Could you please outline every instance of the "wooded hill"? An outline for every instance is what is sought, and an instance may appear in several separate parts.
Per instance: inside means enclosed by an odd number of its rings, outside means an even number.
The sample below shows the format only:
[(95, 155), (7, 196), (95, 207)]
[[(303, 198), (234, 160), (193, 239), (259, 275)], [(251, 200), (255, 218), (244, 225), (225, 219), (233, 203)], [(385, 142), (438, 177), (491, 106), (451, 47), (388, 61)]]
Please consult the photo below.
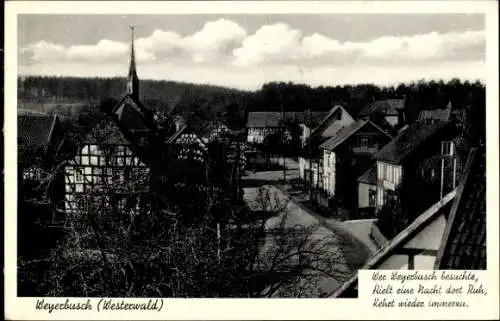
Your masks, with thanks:
[[(21, 102), (63, 104), (90, 103), (97, 103), (102, 100), (110, 98), (119, 99), (123, 94), (126, 87), (126, 79), (118, 77), (112, 78), (89, 78), (67, 77), (26, 76), (18, 78), (18, 98)], [(194, 84), (170, 81), (146, 80), (141, 80), (140, 93), (140, 98), (152, 108), (162, 108), (169, 109), (174, 107), (182, 97), (188, 92), (192, 95), (201, 93), (207, 97), (222, 97), (243, 95), (245, 92), (233, 89), (209, 85), (198, 85)]]
[[(141, 80), (140, 95), (143, 102), (151, 109), (171, 113), (196, 113), (207, 121), (219, 119), (224, 116), (242, 127), (249, 111), (302, 111), (309, 109), (316, 111), (326, 111), (336, 104), (342, 104), (352, 115), (357, 116), (360, 110), (372, 101), (380, 99), (405, 98), (405, 113), (411, 118), (417, 117), (419, 110), (444, 108), (450, 101), (454, 109), (468, 108), (479, 118), (484, 119), (485, 109), (485, 85), (479, 81), (471, 82), (454, 79), (448, 82), (440, 81), (422, 81), (383, 87), (369, 84), (311, 87), (307, 85), (279, 82), (266, 83), (260, 90), (251, 92), (211, 85), (200, 85), (170, 81), (148, 80)], [(71, 114), (77, 113), (81, 105), (96, 104), (107, 98), (119, 99), (123, 95), (126, 85), (125, 78), (89, 78), (28, 76), (19, 78), (18, 108), (49, 112), (56, 111), (64, 115), (71, 109)]]

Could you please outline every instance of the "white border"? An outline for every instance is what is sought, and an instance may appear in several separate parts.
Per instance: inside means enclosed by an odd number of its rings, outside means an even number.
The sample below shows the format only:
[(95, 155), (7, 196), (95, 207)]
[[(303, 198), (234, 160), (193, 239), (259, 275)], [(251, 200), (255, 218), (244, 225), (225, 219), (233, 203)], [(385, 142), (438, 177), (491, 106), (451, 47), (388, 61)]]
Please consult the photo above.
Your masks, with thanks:
[[(217, 319), (347, 319), (360, 318), (381, 319), (404, 318), (410, 319), (427, 318), (459, 319), (468, 318), (498, 318), (498, 276), (499, 272), (498, 257), (498, 228), (499, 224), (498, 211), (498, 83), (498, 6), (496, 1), (338, 1), (314, 1), (300, 2), (292, 1), (214, 2), (210, 1), (196, 2), (98, 2), (55, 2), (29, 1), (15, 2), (5, 2), (5, 93), (4, 114), (5, 148), (4, 152), (5, 176), (5, 296), (5, 315), (7, 319), (152, 319), (186, 319), (190, 320)], [(412, 311), (388, 310), (371, 311), (371, 303), (362, 298), (338, 300), (326, 299), (277, 299), (273, 300), (245, 299), (230, 300), (224, 299), (165, 299), (162, 313), (153, 312), (146, 315), (142, 312), (88, 313), (64, 311), (50, 314), (46, 312), (36, 312), (34, 308), (35, 299), (16, 298), (16, 242), (17, 206), (16, 191), (17, 181), (16, 170), (17, 158), (16, 137), (17, 133), (16, 118), (17, 94), (17, 15), (21, 13), (40, 14), (44, 13), (113, 14), (183, 14), (204, 13), (262, 14), (281, 13), (285, 14), (342, 13), (485, 13), (487, 37), (487, 145), (487, 213), (488, 271), (484, 272), (490, 287), (490, 294), (482, 300), (482, 308), (465, 310), (416, 310)], [(359, 279), (366, 278), (362, 272)]]

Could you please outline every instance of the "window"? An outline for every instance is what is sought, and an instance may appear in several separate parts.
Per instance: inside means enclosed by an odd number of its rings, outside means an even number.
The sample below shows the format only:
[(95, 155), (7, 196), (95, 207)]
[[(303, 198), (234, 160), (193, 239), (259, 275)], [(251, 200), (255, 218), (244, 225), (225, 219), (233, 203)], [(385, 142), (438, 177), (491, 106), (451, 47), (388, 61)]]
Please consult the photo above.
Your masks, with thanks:
[(359, 136), (359, 142), (358, 146), (361, 148), (369, 148), (371, 144), (371, 140), (369, 136), (364, 135), (360, 135), (362, 136)]
[(369, 190), (369, 207), (375, 207), (376, 205), (376, 190)]
[(83, 177), (82, 173), (80, 169), (76, 169), (75, 172), (75, 181), (77, 182), (81, 182), (83, 181)]
[(123, 177), (122, 172), (118, 169), (113, 169), (113, 173), (112, 180), (114, 184), (118, 184), (123, 182)]
[(444, 156), (453, 156), (454, 152), (454, 145), (452, 141), (443, 141), (441, 145), (441, 154)]
[(125, 167), (124, 174), (124, 180), (125, 182), (129, 182), (132, 178), (132, 172), (131, 168), (127, 167), (126, 169)]

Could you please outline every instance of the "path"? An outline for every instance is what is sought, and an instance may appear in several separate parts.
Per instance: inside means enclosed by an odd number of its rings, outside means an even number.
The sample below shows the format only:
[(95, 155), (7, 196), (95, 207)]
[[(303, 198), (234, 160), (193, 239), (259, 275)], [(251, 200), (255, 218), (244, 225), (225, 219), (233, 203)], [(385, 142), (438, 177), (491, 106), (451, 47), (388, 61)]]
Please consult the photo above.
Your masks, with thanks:
[[(330, 252), (337, 253), (339, 258), (334, 269), (341, 273), (349, 275), (362, 265), (368, 258), (371, 252), (357, 238), (352, 236), (348, 230), (343, 229), (340, 225), (325, 221), (322, 217), (306, 208), (301, 204), (285, 193), (279, 185), (283, 177), (282, 171), (269, 171), (265, 172), (250, 172), (243, 178), (244, 184), (244, 198), (250, 208), (257, 210), (261, 208), (258, 200), (259, 188), (264, 186), (277, 196), (279, 200), (283, 201), (288, 200), (287, 207), (287, 215), (286, 226), (300, 225), (304, 227), (318, 226), (311, 238), (316, 241), (328, 242), (329, 245), (333, 244), (329, 249)], [(319, 293), (331, 293), (342, 283), (343, 279), (335, 279), (331, 277), (321, 276), (318, 284), (318, 288)], [(271, 228), (280, 223), (282, 217), (271, 217), (266, 223), (266, 228)], [(287, 178), (297, 175), (298, 170), (287, 170)]]
[(301, 205), (311, 215), (316, 217), (323, 225), (332, 229), (339, 229), (348, 237), (352, 238), (351, 243), (357, 243), (361, 242), (364, 246), (360, 246), (360, 250), (368, 251), (367, 255), (370, 256), (376, 253), (379, 249), (378, 245), (373, 241), (370, 235), (371, 233), (371, 229), (374, 219), (347, 220), (343, 221), (338, 220), (332, 217), (326, 217), (319, 214), (308, 208), (304, 203), (309, 200), (309, 195), (305, 192), (294, 187), (289, 184), (284, 185), (280, 184), (275, 185), (282, 190), (286, 194), (296, 203)]

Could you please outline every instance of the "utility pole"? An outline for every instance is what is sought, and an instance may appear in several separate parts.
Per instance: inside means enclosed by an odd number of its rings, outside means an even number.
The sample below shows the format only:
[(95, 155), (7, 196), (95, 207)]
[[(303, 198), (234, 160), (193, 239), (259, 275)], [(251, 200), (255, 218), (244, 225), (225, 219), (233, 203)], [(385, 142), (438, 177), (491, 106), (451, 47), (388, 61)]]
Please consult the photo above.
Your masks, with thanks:
[(218, 263), (220, 263), (221, 255), (221, 237), (220, 224), (221, 223), (217, 222), (217, 257)]
[[(309, 134), (308, 145), (309, 170), (309, 187), (310, 201), (312, 201), (313, 197), (313, 179), (312, 158), (312, 128)], [(312, 116), (310, 108), (308, 108), (307, 117), (307, 126), (310, 127), (312, 122)]]
[[(282, 118), (280, 126), (281, 126), (280, 131), (280, 139), (279, 139), (281, 147), (279, 152), (282, 154), (283, 160), (283, 181), (286, 182), (286, 176), (285, 155), (286, 125), (286, 124), (284, 108), (282, 95), (280, 95), (281, 99), (280, 98), (281, 112), (281, 118)], [(279, 156), (277, 162), (279, 165)]]
[(285, 184), (286, 182), (286, 158), (284, 154), (283, 159), (283, 180)]
[(440, 189), (440, 199), (444, 198), (443, 197), (444, 179), (444, 170), (445, 156), (443, 155), (441, 155), (441, 172)]
[(236, 196), (237, 200), (241, 200), (241, 194), (240, 196), (241, 190), (241, 183), (242, 159), (241, 151), (242, 145), (240, 140), (242, 139), (242, 135), (238, 133), (237, 144), (237, 169), (236, 167), (237, 173), (237, 181), (236, 187), (237, 191), (236, 192)]

